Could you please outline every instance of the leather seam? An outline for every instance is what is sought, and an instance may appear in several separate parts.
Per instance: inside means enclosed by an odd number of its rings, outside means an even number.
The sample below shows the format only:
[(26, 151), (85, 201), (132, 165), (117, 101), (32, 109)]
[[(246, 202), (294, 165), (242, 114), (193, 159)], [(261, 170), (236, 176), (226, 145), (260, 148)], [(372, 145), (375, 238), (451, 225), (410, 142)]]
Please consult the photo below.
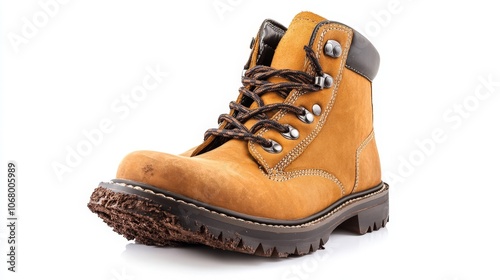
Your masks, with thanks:
[(306, 18), (298, 17), (293, 20), (294, 21), (303, 20), (311, 22), (317, 24), (322, 21), (313, 20), (309, 18)]
[(278, 182), (282, 182), (290, 180), (296, 178), (306, 176), (318, 176), (334, 182), (341, 191), (342, 197), (345, 193), (345, 189), (343, 185), (337, 177), (330, 173), (324, 170), (320, 169), (306, 169), (298, 170), (287, 172), (281, 172), (266, 174), (262, 168), (258, 168), (265, 176), (274, 181)]
[(301, 228), (310, 226), (318, 223), (328, 218), (337, 212), (349, 205), (357, 201), (362, 200), (381, 193), (387, 190), (387, 186), (384, 185), (381, 189), (375, 192), (367, 194), (366, 195), (348, 200), (321, 217), (309, 222), (297, 225), (290, 226), (284, 225), (275, 225), (262, 223), (246, 220), (208, 209), (194, 204), (159, 193), (153, 191), (146, 188), (141, 187), (123, 183), (107, 182), (107, 183), (121, 186), (126, 187), (159, 196), (163, 198), (187, 205), (196, 208), (200, 210), (228, 218), (234, 220), (240, 221), (245, 223), (268, 227), (275, 228)]
[(371, 79), (366, 75), (358, 70), (347, 64), (346, 63), (346, 68), (347, 68), (362, 76), (368, 80), (368, 81), (372, 82), (372, 79)]
[(370, 134), (363, 141), (357, 149), (356, 152), (355, 170), (356, 170), (355, 182), (354, 187), (351, 193), (354, 193), (356, 190), (358, 186), (359, 180), (359, 161), (361, 153), (364, 149), (374, 138), (374, 130), (372, 130)]
[[(249, 142), (249, 147), (253, 155), (257, 157), (259, 161), (264, 167), (268, 173), (272, 174), (273, 173), (281, 172), (298, 157), (320, 132), (336, 100), (336, 96), (342, 77), (350, 46), (351, 46), (353, 33), (351, 29), (339, 24), (334, 24), (334, 25), (322, 31), (316, 46), (316, 52), (319, 60), (321, 57), (321, 47), (326, 33), (332, 30), (337, 30), (346, 34), (347, 34), (346, 47), (345, 45), (346, 51), (342, 51), (342, 60), (335, 79), (335, 84), (332, 90), (332, 96), (329, 101), (324, 114), (322, 114), (318, 123), (311, 133), (291, 150), (272, 168), (270, 167), (268, 163), (258, 150), (253, 142)], [(295, 103), (302, 94), (300, 91), (294, 91), (292, 97), (287, 103), (291, 104)], [(272, 119), (278, 121), (289, 112), (281, 110), (273, 116)], [(270, 129), (262, 129), (256, 134), (261, 136)]]
[[(267, 162), (260, 153), (256, 150), (255, 145), (253, 142), (249, 142), (250, 149), (255, 153), (255, 154), (261, 163), (262, 161), (264, 168), (265, 166), (266, 171), (270, 171), (270, 173), (272, 173), (274, 169), (270, 167), (267, 163)], [(294, 104), (299, 97), (303, 94), (302, 92), (297, 90), (293, 90), (293, 94), (292, 92), (291, 95), (290, 99), (284, 101), (286, 102), (283, 103), (290, 104)], [(280, 110), (270, 119), (277, 121), (278, 121), (288, 113), (284, 110)], [(261, 136), (266, 132), (270, 130), (267, 128), (262, 128), (256, 135)]]
[[(342, 61), (337, 74), (335, 78), (335, 85), (332, 91), (332, 96), (329, 101), (328, 105), (326, 106), (325, 113), (321, 115), (320, 119), (318, 123), (312, 132), (303, 140), (297, 145), (286, 155), (276, 164), (275, 169), (282, 170), (294, 161), (316, 137), (319, 133), (324, 125), (329, 114), (335, 102), (338, 89), (342, 78), (343, 70), (342, 64), (345, 65), (347, 57), (348, 51), (344, 51), (342, 55)], [(318, 55), (318, 59), (322, 58), (321, 57), (321, 47), (324, 40), (325, 34), (329, 31), (336, 30), (347, 33), (348, 36), (346, 44), (346, 48), (349, 49), (352, 38), (352, 32), (347, 28), (339, 25), (325, 29), (321, 34), (318, 42), (316, 51)]]
[(271, 28), (272, 29), (281, 35), (283, 35), (285, 32), (285, 30), (283, 30), (270, 22), (268, 24)]

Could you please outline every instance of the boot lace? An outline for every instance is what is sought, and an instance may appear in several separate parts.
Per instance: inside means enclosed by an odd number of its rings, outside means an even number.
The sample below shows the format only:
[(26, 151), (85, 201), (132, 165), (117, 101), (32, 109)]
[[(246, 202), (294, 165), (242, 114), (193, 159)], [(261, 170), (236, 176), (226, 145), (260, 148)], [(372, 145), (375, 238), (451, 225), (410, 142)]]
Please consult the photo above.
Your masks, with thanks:
[[(317, 91), (323, 88), (325, 83), (325, 75), (312, 49), (308, 46), (303, 46), (307, 57), (311, 63), (315, 72), (315, 76), (309, 74), (305, 72), (287, 69), (276, 69), (266, 66), (259, 65), (247, 70), (242, 78), (242, 82), (243, 86), (239, 88), (239, 92), (243, 95), (242, 102), (238, 103), (233, 101), (229, 104), (230, 109), (235, 109), (233, 114), (221, 114), (218, 119), (219, 123), (226, 121), (225, 127), (208, 129), (205, 133), (205, 140), (211, 136), (222, 137), (228, 139), (237, 139), (249, 141), (262, 145), (264, 147), (269, 147), (273, 145), (272, 140), (256, 135), (256, 132), (262, 128), (273, 129), (283, 133), (288, 132), (289, 127), (274, 120), (270, 119), (266, 113), (272, 111), (283, 110), (294, 113), (299, 116), (303, 116), (308, 112), (305, 108), (283, 103), (264, 104), (261, 96), (269, 92), (274, 92), (280, 95), (284, 99), (289, 95), (292, 90), (298, 90), (304, 93)], [(272, 77), (282, 77), (287, 81), (275, 83), (267, 80)], [(243, 124), (250, 119), (256, 119), (257, 121), (252, 127), (248, 128)], [(247, 103), (251, 104), (253, 100), (257, 105), (255, 109), (251, 109), (242, 103)]]

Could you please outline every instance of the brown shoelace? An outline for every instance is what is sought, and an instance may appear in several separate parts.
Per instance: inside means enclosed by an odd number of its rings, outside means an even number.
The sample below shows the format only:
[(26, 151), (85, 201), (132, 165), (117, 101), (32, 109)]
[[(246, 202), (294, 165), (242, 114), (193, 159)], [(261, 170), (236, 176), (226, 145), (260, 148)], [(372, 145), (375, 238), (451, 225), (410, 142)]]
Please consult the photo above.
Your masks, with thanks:
[[(323, 85), (317, 82), (319, 78), (324, 77), (324, 73), (318, 60), (315, 56), (314, 52), (309, 46), (304, 46), (304, 50), (316, 73), (316, 77), (305, 72), (287, 69), (276, 69), (266, 66), (259, 65), (247, 70), (242, 78), (242, 87), (238, 90), (244, 97), (254, 101), (258, 108), (252, 109), (242, 104), (243, 102), (237, 103), (233, 101), (230, 104), (230, 109), (234, 109), (234, 115), (225, 114), (219, 115), (219, 123), (226, 121), (226, 126), (222, 128), (216, 128), (208, 129), (205, 134), (205, 140), (210, 136), (216, 136), (231, 139), (238, 139), (250, 141), (257, 143), (265, 147), (269, 147), (273, 144), (270, 140), (254, 134), (261, 128), (275, 129), (281, 133), (286, 133), (289, 127), (269, 118), (265, 113), (272, 111), (283, 110), (294, 113), (297, 115), (305, 115), (307, 112), (304, 108), (284, 103), (276, 103), (265, 105), (261, 97), (262, 95), (269, 92), (275, 92), (285, 99), (289, 95), (292, 90), (298, 90), (305, 93), (317, 91), (323, 88)], [(243, 123), (253, 118), (258, 120), (249, 130)], [(272, 77), (280, 77), (288, 80), (284, 82), (274, 83), (267, 80)]]

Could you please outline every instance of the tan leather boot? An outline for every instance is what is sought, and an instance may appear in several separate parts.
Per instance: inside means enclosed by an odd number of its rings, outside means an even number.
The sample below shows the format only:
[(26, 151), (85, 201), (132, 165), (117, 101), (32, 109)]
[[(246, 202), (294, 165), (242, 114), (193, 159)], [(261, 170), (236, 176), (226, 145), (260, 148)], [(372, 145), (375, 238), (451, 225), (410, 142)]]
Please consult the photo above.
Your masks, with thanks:
[(344, 24), (330, 21), (312, 13), (302, 12), (295, 17), (288, 29), (271, 20), (264, 21), (254, 41), (250, 58), (245, 68), (237, 101), (230, 103), (230, 113), (221, 115), (218, 128), (208, 130), (205, 134), (205, 141), (195, 149), (180, 155), (173, 155), (152, 151), (137, 151), (126, 156), (121, 163), (115, 179), (110, 182), (101, 183), (92, 195), (88, 206), (117, 232), (140, 243), (163, 246), (181, 242), (205, 244), (212, 247), (252, 254), (281, 257), (306, 254), (323, 247), (334, 229), (341, 226), (361, 234), (384, 227), (388, 220), (388, 186), (382, 182), (379, 158), (373, 131), (371, 83), (378, 71), (379, 55), (371, 43), (359, 33)]

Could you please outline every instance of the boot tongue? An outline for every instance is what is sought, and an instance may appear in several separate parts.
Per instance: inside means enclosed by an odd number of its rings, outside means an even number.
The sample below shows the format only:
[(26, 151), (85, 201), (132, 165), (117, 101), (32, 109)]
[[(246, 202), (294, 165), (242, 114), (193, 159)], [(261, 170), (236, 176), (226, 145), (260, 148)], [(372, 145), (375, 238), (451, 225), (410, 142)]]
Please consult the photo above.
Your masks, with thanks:
[(325, 20), (325, 18), (310, 12), (301, 12), (295, 16), (276, 49), (271, 65), (271, 67), (278, 69), (282, 69), (303, 70), (304, 66), (305, 58), (304, 46), (309, 44), (310, 38), (315, 28), (318, 23)]

